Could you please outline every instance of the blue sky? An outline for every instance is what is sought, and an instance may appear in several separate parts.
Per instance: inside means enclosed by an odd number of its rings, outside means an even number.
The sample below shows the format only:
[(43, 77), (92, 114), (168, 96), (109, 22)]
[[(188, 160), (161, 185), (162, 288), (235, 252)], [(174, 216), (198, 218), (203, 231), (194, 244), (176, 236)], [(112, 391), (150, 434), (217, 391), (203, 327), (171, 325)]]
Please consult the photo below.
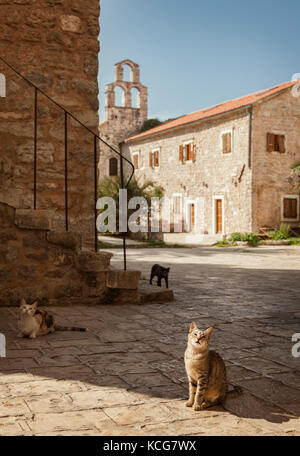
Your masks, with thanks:
[(300, 0), (253, 0), (249, 2), (240, 0), (101, 0), (100, 67), (99, 79), (100, 87), (101, 120), (104, 120), (104, 85), (114, 80), (114, 63), (127, 58), (137, 62), (141, 68), (141, 82), (149, 87), (149, 117), (157, 117), (163, 120), (191, 112), (291, 80), (293, 74), (300, 73)]

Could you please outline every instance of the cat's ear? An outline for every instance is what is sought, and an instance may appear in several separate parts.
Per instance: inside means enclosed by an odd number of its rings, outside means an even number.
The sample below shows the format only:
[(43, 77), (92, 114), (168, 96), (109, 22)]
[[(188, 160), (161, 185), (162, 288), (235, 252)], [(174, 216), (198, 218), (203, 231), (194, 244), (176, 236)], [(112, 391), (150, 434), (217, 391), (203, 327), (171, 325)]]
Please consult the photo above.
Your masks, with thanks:
[(20, 307), (21, 307), (27, 304), (24, 298), (23, 297), (20, 301)]
[(191, 333), (194, 329), (197, 329), (197, 326), (195, 322), (193, 321), (190, 326), (189, 332)]
[(209, 328), (204, 332), (207, 339), (209, 341), (211, 337), (213, 330), (213, 328), (211, 327)]
[(38, 305), (38, 303), (36, 300), (32, 305), (33, 308), (36, 309), (37, 309)]

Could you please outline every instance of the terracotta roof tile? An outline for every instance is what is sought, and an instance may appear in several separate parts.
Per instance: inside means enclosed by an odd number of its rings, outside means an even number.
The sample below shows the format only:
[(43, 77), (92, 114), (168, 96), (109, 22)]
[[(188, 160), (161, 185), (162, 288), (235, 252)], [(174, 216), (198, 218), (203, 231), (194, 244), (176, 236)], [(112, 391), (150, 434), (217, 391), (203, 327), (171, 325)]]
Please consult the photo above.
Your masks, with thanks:
[(291, 87), (297, 83), (297, 80), (292, 82), (287, 82), (265, 90), (260, 91), (243, 97), (228, 101), (221, 104), (185, 115), (164, 123), (158, 126), (146, 131), (128, 138), (125, 142), (149, 136), (153, 134), (162, 132), (170, 129), (188, 124), (199, 120), (203, 120), (211, 117), (244, 107), (251, 105), (259, 101), (276, 94)]

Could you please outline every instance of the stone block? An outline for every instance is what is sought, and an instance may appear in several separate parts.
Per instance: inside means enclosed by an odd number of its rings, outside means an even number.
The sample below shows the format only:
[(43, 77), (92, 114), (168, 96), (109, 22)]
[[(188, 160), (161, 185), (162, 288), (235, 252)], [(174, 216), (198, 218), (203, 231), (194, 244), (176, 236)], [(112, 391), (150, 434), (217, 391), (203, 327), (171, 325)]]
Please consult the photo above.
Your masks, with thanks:
[(81, 296), (82, 292), (82, 288), (79, 286), (71, 286), (67, 284), (65, 285), (60, 285), (55, 287), (53, 294), (54, 298), (59, 299), (59, 298), (70, 297)]
[(97, 84), (93, 81), (85, 79), (73, 79), (72, 83), (72, 87), (77, 93), (82, 94), (90, 94), (97, 95), (98, 93), (98, 88)]
[(26, 247), (32, 249), (38, 250), (46, 247), (47, 245), (45, 234), (47, 233), (40, 231), (41, 232), (35, 231), (34, 231), (29, 234), (23, 238), (23, 247)]
[(6, 285), (5, 284), (9, 282), (10, 282), (10, 272), (9, 268), (1, 268), (0, 273), (0, 284)]
[[(38, 161), (41, 163), (54, 163), (54, 156), (55, 148), (53, 144), (54, 143), (40, 142), (38, 145), (37, 155), (38, 153)], [(23, 143), (18, 147), (17, 152), (17, 158), (19, 162), (24, 163), (32, 163), (34, 159), (34, 148), (33, 141), (28, 141)]]
[(103, 252), (95, 253), (87, 250), (83, 250), (77, 254), (76, 265), (78, 270), (84, 272), (101, 272), (110, 270), (110, 260), (113, 254), (108, 252)]
[(1, 229), (5, 228), (9, 228), (13, 226), (14, 214), (14, 208), (13, 208), (6, 204), (2, 203), (0, 203), (0, 227)]
[(82, 31), (81, 24), (81, 20), (78, 16), (72, 15), (62, 15), (60, 18), (60, 24), (63, 31), (65, 31), (75, 33), (81, 33)]
[(52, 219), (53, 215), (52, 211), (46, 210), (21, 209), (20, 209), (16, 209), (15, 218), (15, 224), (20, 228), (27, 229), (46, 230), (50, 230), (52, 225)]
[(150, 287), (146, 289), (143, 286), (139, 291), (140, 301), (141, 305), (142, 303), (153, 302), (170, 302), (174, 301), (174, 295), (173, 290), (167, 289), (153, 289), (155, 288), (150, 289)]
[(139, 281), (141, 273), (140, 271), (126, 270), (128, 271), (118, 270), (112, 270), (107, 276), (107, 287), (111, 288), (124, 289), (137, 289), (139, 284)]
[(81, 249), (82, 241), (82, 236), (80, 233), (74, 232), (53, 231), (49, 231), (47, 234), (47, 239), (50, 243), (64, 247), (68, 249), (77, 250)]
[(18, 278), (21, 280), (32, 280), (35, 278), (36, 278), (37, 273), (36, 269), (31, 266), (21, 265), (18, 269)]

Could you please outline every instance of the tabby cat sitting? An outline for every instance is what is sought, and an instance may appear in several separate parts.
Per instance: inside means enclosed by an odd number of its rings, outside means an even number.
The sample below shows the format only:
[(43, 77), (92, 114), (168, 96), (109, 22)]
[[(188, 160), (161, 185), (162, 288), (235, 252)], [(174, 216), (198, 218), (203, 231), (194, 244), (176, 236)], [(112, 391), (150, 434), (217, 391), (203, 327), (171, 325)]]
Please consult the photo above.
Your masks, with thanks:
[(202, 410), (215, 405), (223, 403), (228, 395), (241, 395), (242, 389), (236, 386), (233, 390), (228, 391), (225, 363), (219, 354), (209, 349), (209, 342), (214, 328), (209, 328), (204, 331), (199, 330), (195, 322), (192, 322), (189, 331), (187, 348), (184, 355), (186, 371), (189, 381), (189, 399), (185, 406), (190, 407), (194, 407), (194, 411)]
[(28, 337), (32, 339), (36, 338), (37, 336), (44, 335), (51, 333), (55, 331), (86, 331), (86, 328), (68, 327), (60, 326), (55, 323), (53, 316), (46, 311), (37, 309), (39, 303), (35, 302), (31, 305), (26, 303), (26, 302), (23, 298), (20, 303), (19, 314), (19, 332), (18, 337)]

